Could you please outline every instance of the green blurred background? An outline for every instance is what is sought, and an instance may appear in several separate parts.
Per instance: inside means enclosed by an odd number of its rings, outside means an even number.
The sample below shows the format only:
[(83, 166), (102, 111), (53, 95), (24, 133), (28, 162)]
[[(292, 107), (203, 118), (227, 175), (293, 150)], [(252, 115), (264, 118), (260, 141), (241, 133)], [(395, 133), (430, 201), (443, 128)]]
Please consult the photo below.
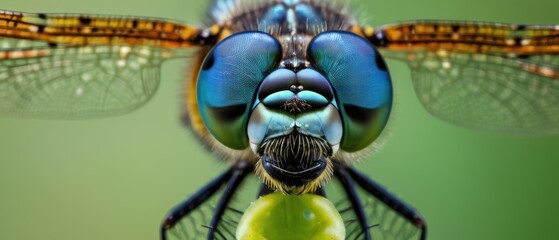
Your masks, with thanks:
[[(67, 240), (158, 239), (158, 225), (169, 209), (202, 186), (227, 166), (202, 150), (190, 132), (182, 128), (178, 118), (183, 61), (172, 61), (164, 64), (161, 87), (154, 99), (141, 109), (125, 116), (93, 120), (69, 121), (1, 118), (0, 123), (0, 239), (5, 240)], [(409, 71), (404, 64), (391, 61), (389, 65), (395, 82), (396, 108), (389, 130), (390, 136), (383, 150), (358, 166), (361, 169), (423, 213), (430, 226), (429, 240), (510, 239), (559, 239), (559, 231), (554, 231), (559, 221), (559, 173), (559, 137), (512, 137), (464, 129), (441, 121), (431, 116), (422, 108), (413, 91)], [(376, 25), (410, 19), (453, 19), (542, 24), (559, 24), (559, 1), (539, 0), (516, 2), (497, 0), (444, 1), (440, 0), (393, 0), (389, 1), (360, 1), (359, 13), (371, 24)], [(201, 1), (157, 0), (99, 0), (91, 1), (49, 0), (3, 0), (0, 4), (1, 9), (40, 12), (71, 12), (151, 16), (175, 19), (196, 24), (204, 14), (206, 3)]]

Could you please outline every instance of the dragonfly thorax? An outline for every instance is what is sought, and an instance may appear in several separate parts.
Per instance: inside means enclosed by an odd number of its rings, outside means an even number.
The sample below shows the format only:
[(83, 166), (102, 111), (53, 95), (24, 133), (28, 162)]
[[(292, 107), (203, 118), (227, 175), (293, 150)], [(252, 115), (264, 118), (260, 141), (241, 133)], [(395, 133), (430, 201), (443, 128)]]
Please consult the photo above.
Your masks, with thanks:
[(272, 32), (276, 35), (281, 35), (292, 36), (300, 34), (316, 35), (318, 33), (327, 30), (348, 30), (351, 25), (356, 22), (352, 15), (347, 12), (348, 8), (347, 3), (339, 2), (327, 2), (325, 1), (321, 3), (303, 0), (283, 0), (279, 1), (271, 0), (264, 0), (250, 1), (250, 6), (243, 0), (230, 0), (228, 5), (224, 4), (217, 7), (210, 12), (210, 17), (219, 25), (224, 26), (232, 32), (238, 32), (256, 30), (268, 32)]

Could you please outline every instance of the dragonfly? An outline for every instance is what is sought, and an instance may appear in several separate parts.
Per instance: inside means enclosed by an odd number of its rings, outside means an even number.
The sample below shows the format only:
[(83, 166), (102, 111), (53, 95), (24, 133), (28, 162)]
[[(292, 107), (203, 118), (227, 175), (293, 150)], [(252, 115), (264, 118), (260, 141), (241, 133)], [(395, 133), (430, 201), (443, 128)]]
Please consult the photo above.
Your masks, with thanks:
[[(557, 79), (556, 62), (553, 55), (557, 52), (557, 46), (556, 26), (532, 26), (463, 22), (427, 21), (419, 21), (383, 26), (375, 29), (360, 25), (351, 25), (351, 21), (344, 21), (346, 15), (350, 15), (348, 10), (331, 23), (320, 26), (323, 22), (316, 24), (317, 29), (313, 30), (312, 36), (341, 37), (347, 37), (358, 42), (365, 39), (376, 48), (369, 48), (369, 56), (380, 56), (402, 60), (408, 62), (415, 78), (414, 83), (420, 99), (426, 108), (435, 115), (448, 121), (461, 125), (466, 125), (479, 128), (487, 128), (501, 130), (513, 130), (523, 132), (533, 132), (554, 130), (554, 114), (552, 110), (541, 116), (543, 111), (526, 107), (518, 107), (527, 96), (519, 99), (515, 83), (529, 84), (537, 92), (525, 94), (547, 94), (544, 102), (527, 102), (527, 104), (553, 104), (555, 100), (547, 96), (553, 96), (552, 92), (538, 92), (538, 90), (547, 91), (552, 91), (553, 81)], [(104, 18), (100, 16), (72, 15), (63, 15), (69, 19), (73, 19), (76, 25), (68, 28), (68, 33), (74, 37), (57, 36), (49, 40), (48, 34), (40, 34), (49, 32), (49, 27), (42, 25), (41, 20), (56, 19), (57, 15), (25, 13), (32, 20), (29, 25), (17, 24), (27, 29), (29, 33), (40, 33), (27, 35), (23, 31), (21, 36), (14, 32), (7, 33), (5, 37), (13, 38), (16, 48), (9, 47), (10, 43), (4, 52), (4, 68), (9, 69), (10, 74), (6, 75), (15, 80), (14, 87), (19, 81), (25, 83), (25, 79), (18, 80), (16, 76), (37, 79), (45, 73), (42, 69), (63, 69), (69, 71), (75, 66), (74, 61), (96, 62), (95, 66), (82, 65), (83, 69), (74, 69), (80, 74), (74, 75), (80, 79), (65, 78), (66, 83), (57, 83), (41, 91), (28, 92), (28, 94), (37, 96), (37, 102), (29, 101), (30, 105), (26, 106), (17, 105), (13, 106), (7, 106), (4, 115), (20, 116), (70, 118), (85, 118), (93, 116), (104, 116), (124, 113), (134, 109), (147, 101), (155, 89), (156, 85), (149, 85), (158, 82), (142, 81), (140, 86), (133, 86), (134, 82), (116, 82), (114, 92), (112, 86), (92, 87), (73, 85), (73, 81), (77, 80), (79, 84), (93, 81), (102, 76), (107, 76), (100, 73), (89, 75), (90, 72), (94, 73), (97, 68), (106, 66), (110, 75), (116, 75), (109, 67), (122, 67), (124, 70), (118, 72), (117, 78), (130, 79), (141, 79), (145, 77), (149, 79), (157, 74), (157, 69), (163, 60), (168, 59), (186, 57), (192, 57), (191, 48), (203, 46), (217, 46), (212, 50), (206, 50), (216, 52), (227, 50), (226, 45), (228, 41), (239, 41), (233, 37), (243, 37), (243, 34), (233, 35), (234, 30), (228, 34), (222, 23), (204, 28), (198, 28), (169, 21), (163, 21), (141, 18), (118, 18), (126, 28), (141, 28), (142, 24), (151, 25), (155, 22), (160, 24), (160, 28), (154, 32), (162, 34), (156, 36), (155, 41), (151, 38), (141, 36), (132, 31), (120, 33), (124, 36), (129, 36), (131, 39), (114, 37), (114, 42), (102, 37), (90, 38), (91, 32), (87, 33), (87, 28), (91, 28), (97, 20), (101, 23)], [(332, 166), (335, 176), (342, 180), (362, 181), (364, 182), (361, 186), (366, 193), (380, 200), (386, 210), (395, 212), (399, 218), (411, 224), (416, 229), (420, 239), (424, 236), (425, 222), (415, 211), (399, 200), (385, 192), (375, 192), (383, 189), (371, 180), (355, 171), (351, 166)], [(480, 82), (464, 82), (464, 76), (474, 76), (478, 78), (484, 78), (507, 80), (501, 77), (501, 69), (509, 76), (518, 76), (518, 82), (502, 82), (494, 86), (487, 86), (508, 90), (503, 92), (503, 96), (483, 96), (483, 90), (480, 94)], [(248, 24), (247, 28), (254, 28), (271, 36), (282, 35), (287, 28), (261, 26)], [(176, 41), (168, 40), (162, 35), (172, 35), (167, 32), (163, 32), (167, 26), (174, 30), (181, 28), (187, 40), (181, 43)], [(368, 229), (373, 223), (368, 223), (374, 216), (362, 216), (358, 222), (361, 229), (356, 236), (366, 236), (370, 234)], [(242, 170), (241, 177), (247, 174), (254, 166), (246, 166), (240, 163), (217, 180), (234, 176), (232, 170)], [(49, 98), (52, 91), (67, 90), (66, 84), (70, 84), (73, 91), (62, 94), (55, 94), (55, 99), (42, 105), (34, 106), (35, 103), (44, 104), (39, 99)], [(307, 63), (300, 63), (284, 58), (282, 67), (299, 71), (300, 66), (306, 66)], [(471, 105), (446, 105), (457, 103), (464, 104), (465, 100), (459, 99), (471, 96), (467, 93), (476, 93), (474, 100), (479, 99), (479, 103), (475, 102)], [(212, 219), (209, 232), (219, 233), (219, 225), (216, 221), (221, 220), (217, 213)], [(106, 94), (104, 102), (97, 102), (96, 95), (89, 95), (88, 90), (101, 88), (105, 91), (97, 91), (97, 94)], [(183, 217), (188, 217), (191, 212), (181, 212), (182, 208), (170, 215), (171, 220)], [(498, 104), (510, 104), (506, 110), (520, 109), (520, 112), (509, 113), (496, 111), (504, 107)], [(328, 27), (343, 29), (353, 34), (345, 33), (341, 35), (327, 35), (337, 33)], [(333, 10), (343, 9), (334, 4), (330, 5), (324, 3), (321, 8)], [(218, 15), (235, 8), (225, 3), (223, 8), (218, 11)], [(269, 186), (268, 190), (291, 191), (283, 186)], [(227, 137), (211, 144), (232, 144), (237, 149), (237, 143), (222, 143), (232, 138)], [(199, 67), (207, 63), (204, 55), (198, 58), (199, 64), (192, 64)], [(196, 120), (191, 117), (190, 122), (196, 132), (205, 127), (197, 126), (201, 129), (196, 129)], [(180, 206), (192, 207), (192, 201), (198, 199), (199, 195), (195, 195), (193, 199)], [(337, 97), (342, 99), (339, 92), (340, 87), (333, 86), (332, 92), (337, 92)], [(214, 130), (211, 134), (215, 138), (224, 129)], [(124, 106), (120, 104), (132, 100), (136, 105)], [(322, 69), (315, 64), (318, 64), (309, 60), (309, 65), (316, 69)], [(168, 221), (163, 226), (164, 231), (173, 224)], [(286, 1), (286, 5), (298, 5), (297, 1), (290, 2)], [(543, 41), (538, 44), (532, 42), (533, 39), (526, 36)], [(30, 45), (23, 44), (21, 39), (28, 39)], [(342, 22), (348, 26), (336, 26), (336, 22)], [(108, 31), (107, 35), (114, 36), (118, 33)], [(390, 228), (385, 233), (395, 235), (399, 232), (392, 233)], [(194, 96), (201, 93), (203, 89), (188, 96)], [(471, 109), (480, 105), (488, 108)], [(9, 13), (8, 16), (17, 16), (19, 13)], [(217, 2), (211, 9), (219, 9)], [(348, 118), (339, 122), (347, 122), (353, 120)], [(543, 85), (542, 89), (530, 84)], [(312, 43), (310, 39), (308, 49), (312, 49)], [(348, 193), (350, 199), (360, 199), (357, 197), (353, 197)], [(396, 37), (406, 34), (407, 36), (400, 39)], [(547, 109), (545, 105), (541, 105), (539, 109)], [(359, 203), (351, 208), (359, 209)], [(509, 99), (514, 102), (508, 103), (503, 99)], [(524, 119), (525, 115), (536, 118)], [(19, 99), (13, 103), (23, 104)], [(86, 30), (86, 32), (72, 32), (78, 30)], [(134, 63), (127, 61), (137, 59), (138, 61)], [(143, 92), (139, 97), (135, 91)], [(202, 119), (204, 126), (210, 125)], [(228, 184), (229, 187), (236, 187), (235, 184)], [(217, 209), (211, 210), (219, 213), (219, 205)], [(450, 94), (459, 92), (466, 95)], [(457, 91), (464, 89), (470, 90), (465, 92)], [(496, 101), (492, 97), (502, 97)], [(358, 45), (364, 48), (371, 45)], [(386, 68), (379, 65), (376, 69)], [(461, 39), (464, 35), (469, 37), (466, 39)], [(56, 73), (50, 73), (56, 79)], [(15, 25), (7, 28), (16, 29)], [(346, 191), (352, 186), (345, 186)], [(29, 98), (23, 94), (22, 99)], [(384, 197), (390, 200), (383, 202)], [(312, 38), (312, 40), (320, 40), (320, 38)], [(447, 85), (450, 89), (442, 89)], [(457, 113), (456, 109), (464, 109)], [(9, 20), (15, 23), (19, 20)], [(264, 36), (268, 35), (258, 35), (250, 37)], [(182, 39), (176, 38), (170, 36), (170, 39)], [(200, 101), (198, 98), (190, 101)], [(359, 216), (359, 210), (354, 214)], [(173, 214), (179, 212), (179, 217)], [(82, 105), (81, 98), (86, 105)], [(189, 89), (198, 89), (193, 86)], [(479, 118), (483, 115), (488, 118)], [(357, 149), (362, 146), (353, 146)], [(275, 181), (273, 178), (266, 181)], [(453, 86), (459, 90), (453, 90)], [(14, 99), (10, 95), (8, 99)], [(322, 185), (315, 187), (320, 189)], [(371, 232), (376, 231), (372, 227)], [(374, 51), (378, 48), (379, 53)], [(314, 192), (319, 190), (310, 189)], [(321, 74), (328, 75), (322, 71)], [(536, 81), (537, 84), (529, 81)], [(267, 9), (272, 7), (267, 5)], [(88, 36), (82, 38), (78, 36)], [(289, 46), (284, 48), (289, 50)], [(523, 120), (527, 122), (517, 122)], [(119, 86), (119, 84), (128, 86)], [(23, 12), (20, 16), (24, 16)], [(90, 67), (94, 67), (93, 71)]]

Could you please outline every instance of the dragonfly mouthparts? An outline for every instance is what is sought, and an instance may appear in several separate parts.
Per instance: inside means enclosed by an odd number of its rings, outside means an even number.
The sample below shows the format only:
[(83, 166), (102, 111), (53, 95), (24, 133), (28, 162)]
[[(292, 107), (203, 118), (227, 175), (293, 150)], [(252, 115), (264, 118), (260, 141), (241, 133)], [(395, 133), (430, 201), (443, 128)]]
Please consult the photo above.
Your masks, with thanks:
[(273, 178), (283, 183), (284, 185), (292, 187), (299, 187), (309, 183), (319, 177), (326, 168), (328, 160), (326, 158), (320, 159), (313, 161), (307, 166), (296, 165), (290, 164), (282, 164), (282, 162), (275, 161), (267, 156), (262, 158), (262, 164), (265, 171)]
[(332, 147), (325, 139), (306, 135), (296, 130), (286, 135), (265, 140), (258, 152), (260, 156), (260, 161), (256, 167), (258, 172), (265, 180), (269, 186), (277, 190), (289, 193), (289, 191), (285, 189), (302, 188), (304, 192), (310, 191), (319, 186), (323, 180), (331, 174), (331, 167), (330, 157), (333, 153)]

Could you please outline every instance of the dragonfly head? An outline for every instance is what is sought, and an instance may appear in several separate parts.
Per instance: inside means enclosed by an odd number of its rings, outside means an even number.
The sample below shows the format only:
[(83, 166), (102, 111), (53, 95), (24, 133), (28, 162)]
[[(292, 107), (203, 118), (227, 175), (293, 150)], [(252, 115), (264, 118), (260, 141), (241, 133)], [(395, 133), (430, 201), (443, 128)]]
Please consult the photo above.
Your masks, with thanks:
[(392, 90), (390, 78), (383, 59), (368, 41), (352, 33), (337, 31), (326, 31), (314, 37), (306, 46), (305, 56), (295, 56), (299, 64), (287, 64), (282, 44), (274, 36), (261, 32), (246, 32), (235, 34), (223, 40), (212, 49), (204, 61), (198, 77), (197, 90), (198, 110), (206, 128), (217, 141), (230, 149), (243, 150), (251, 149), (257, 157), (256, 171), (268, 186), (278, 191), (291, 194), (299, 194), (316, 191), (332, 174), (333, 161), (348, 161), (337, 157), (338, 152), (353, 153), (365, 149), (378, 137), (387, 122), (392, 102)]

